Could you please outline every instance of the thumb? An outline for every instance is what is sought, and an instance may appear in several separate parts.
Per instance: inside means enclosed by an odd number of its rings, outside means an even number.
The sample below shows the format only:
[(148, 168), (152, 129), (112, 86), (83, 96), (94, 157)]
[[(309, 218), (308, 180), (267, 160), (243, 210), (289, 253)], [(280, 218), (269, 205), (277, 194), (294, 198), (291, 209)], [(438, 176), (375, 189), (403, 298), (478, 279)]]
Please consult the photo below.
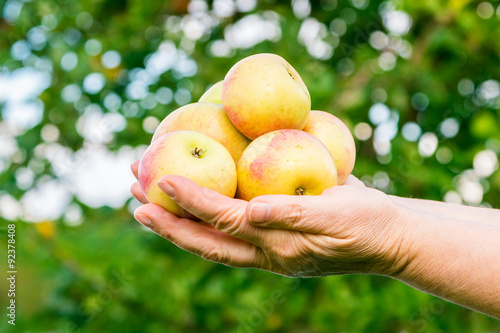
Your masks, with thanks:
[(248, 221), (254, 226), (264, 228), (284, 229), (315, 233), (321, 233), (320, 224), (315, 222), (322, 214), (319, 212), (325, 207), (329, 207), (322, 202), (329, 199), (325, 196), (300, 196), (278, 195), (267, 195), (254, 198), (247, 205), (245, 213)]

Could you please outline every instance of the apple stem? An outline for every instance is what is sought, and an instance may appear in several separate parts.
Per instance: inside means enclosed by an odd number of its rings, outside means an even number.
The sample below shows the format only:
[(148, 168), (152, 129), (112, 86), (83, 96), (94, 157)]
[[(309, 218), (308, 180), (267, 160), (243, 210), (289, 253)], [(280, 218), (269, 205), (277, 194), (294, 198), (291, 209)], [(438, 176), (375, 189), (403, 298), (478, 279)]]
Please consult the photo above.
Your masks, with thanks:
[(199, 158), (201, 158), (206, 151), (197, 147), (195, 147), (191, 152), (192, 156)]
[(297, 188), (295, 191), (296, 195), (305, 195), (305, 189), (301, 187)]

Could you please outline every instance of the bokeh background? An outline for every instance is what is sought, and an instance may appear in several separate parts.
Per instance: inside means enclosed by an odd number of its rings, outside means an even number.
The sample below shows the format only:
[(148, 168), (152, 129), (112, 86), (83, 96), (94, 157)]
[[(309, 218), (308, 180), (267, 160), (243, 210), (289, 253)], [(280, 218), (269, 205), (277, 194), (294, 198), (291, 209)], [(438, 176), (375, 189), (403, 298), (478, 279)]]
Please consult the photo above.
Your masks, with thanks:
[[(1, 332), (471, 332), (500, 332), (500, 322), (420, 292), (392, 279), (373, 276), (344, 276), (308, 279), (291, 279), (255, 270), (234, 269), (208, 262), (183, 251), (138, 225), (131, 215), (138, 204), (128, 193), (133, 180), (128, 164), (141, 156), (160, 120), (179, 106), (196, 101), (211, 84), (220, 80), (236, 61), (253, 53), (270, 52), (283, 56), (298, 70), (311, 92), (313, 109), (329, 111), (344, 120), (356, 137), (357, 161), (354, 174), (370, 186), (391, 194), (500, 208), (500, 173), (497, 169), (500, 146), (500, 1), (439, 0), (395, 1), (351, 0), (347, 1), (165, 0), (8, 0), (0, 4), (0, 171), (1, 267), (7, 267), (7, 223), (16, 223), (17, 319), (14, 329), (3, 314), (0, 323)], [(0, 278), (2, 314), (8, 302), (6, 278)]]

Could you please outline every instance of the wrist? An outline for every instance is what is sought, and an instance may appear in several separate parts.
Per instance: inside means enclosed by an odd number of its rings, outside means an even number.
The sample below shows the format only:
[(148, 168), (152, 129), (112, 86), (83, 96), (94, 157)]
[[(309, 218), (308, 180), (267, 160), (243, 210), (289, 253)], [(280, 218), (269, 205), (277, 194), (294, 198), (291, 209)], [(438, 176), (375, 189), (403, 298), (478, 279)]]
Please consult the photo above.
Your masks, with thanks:
[(396, 213), (394, 214), (388, 236), (391, 240), (389, 248), (389, 265), (382, 271), (382, 275), (388, 276), (399, 280), (405, 273), (412, 262), (414, 262), (419, 252), (418, 248), (420, 244), (418, 236), (418, 231), (421, 212), (410, 208), (402, 201), (393, 199), (399, 197), (390, 197), (394, 204)]

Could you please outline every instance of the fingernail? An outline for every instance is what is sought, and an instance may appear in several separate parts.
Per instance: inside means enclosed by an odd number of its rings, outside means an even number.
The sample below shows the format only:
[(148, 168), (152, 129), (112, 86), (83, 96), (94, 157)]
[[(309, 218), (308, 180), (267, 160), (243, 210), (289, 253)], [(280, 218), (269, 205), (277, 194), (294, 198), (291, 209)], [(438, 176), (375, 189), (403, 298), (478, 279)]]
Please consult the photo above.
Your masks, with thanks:
[(158, 185), (162, 191), (166, 193), (170, 198), (174, 199), (176, 194), (174, 188), (169, 184), (165, 181), (160, 181), (159, 180)]
[(153, 224), (151, 220), (146, 215), (142, 214), (137, 214), (133, 217), (135, 217), (137, 221), (146, 227), (151, 228), (152, 228)]
[(264, 222), (268, 221), (271, 213), (271, 206), (269, 203), (259, 202), (255, 202), (250, 209), (250, 210), (249, 216), (250, 222), (255, 222), (257, 223)]

